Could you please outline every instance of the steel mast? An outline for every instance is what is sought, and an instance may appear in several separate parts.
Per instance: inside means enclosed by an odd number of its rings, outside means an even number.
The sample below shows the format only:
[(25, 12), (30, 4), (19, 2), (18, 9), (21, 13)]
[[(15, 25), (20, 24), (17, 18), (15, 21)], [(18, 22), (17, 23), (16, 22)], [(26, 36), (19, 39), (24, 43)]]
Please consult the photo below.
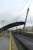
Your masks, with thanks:
[(28, 7), (26, 15), (25, 22), (23, 29), (24, 31), (25, 29), (25, 27), (27, 19), (28, 14), (29, 10), (29, 9)]

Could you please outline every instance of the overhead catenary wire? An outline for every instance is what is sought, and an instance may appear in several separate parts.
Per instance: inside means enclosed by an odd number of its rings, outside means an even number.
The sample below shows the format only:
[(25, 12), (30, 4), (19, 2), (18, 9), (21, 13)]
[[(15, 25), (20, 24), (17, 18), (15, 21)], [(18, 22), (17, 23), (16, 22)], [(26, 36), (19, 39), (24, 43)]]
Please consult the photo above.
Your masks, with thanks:
[(32, 23), (31, 16), (30, 17), (30, 21), (32, 25)]
[[(32, 22), (31, 17), (30, 15), (30, 20), (32, 26)], [(33, 25), (31, 29), (32, 31), (33, 29)]]

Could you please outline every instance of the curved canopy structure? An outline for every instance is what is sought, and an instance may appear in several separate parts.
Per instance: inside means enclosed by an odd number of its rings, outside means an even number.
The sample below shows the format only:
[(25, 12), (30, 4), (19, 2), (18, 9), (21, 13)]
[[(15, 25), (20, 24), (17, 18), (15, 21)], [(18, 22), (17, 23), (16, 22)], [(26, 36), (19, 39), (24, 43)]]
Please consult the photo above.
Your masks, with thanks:
[(8, 29), (16, 26), (25, 24), (25, 22), (15, 22), (10, 24), (9, 24), (1, 28), (0, 31), (4, 31)]

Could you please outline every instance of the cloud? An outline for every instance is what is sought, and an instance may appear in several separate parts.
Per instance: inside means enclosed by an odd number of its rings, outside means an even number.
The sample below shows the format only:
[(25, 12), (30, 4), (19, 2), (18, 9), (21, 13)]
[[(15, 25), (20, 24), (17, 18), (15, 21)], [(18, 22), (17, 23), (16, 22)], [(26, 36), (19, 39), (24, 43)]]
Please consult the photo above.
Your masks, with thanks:
[[(17, 20), (20, 21), (24, 20), (26, 16), (27, 9), (29, 6), (30, 10), (28, 16), (31, 16), (33, 16), (33, 0), (2, 0), (4, 1), (1, 0), (0, 3), (0, 19), (1, 17), (0, 22), (2, 20), (6, 20), (4, 21), (8, 20), (7, 21), (6, 24)], [(29, 21), (29, 17), (28, 17), (27, 21), (28, 19), (27, 23), (31, 22)], [(33, 21), (32, 17), (31, 18), (32, 22)]]
[(6, 1), (3, 0), (3, 3), (1, 0), (0, 7), (0, 14), (3, 14), (4, 16), (4, 12), (6, 14), (7, 13), (8, 15), (8, 12), (11, 16), (11, 14), (15, 16), (18, 16), (20, 13), (20, 16), (27, 7), (28, 7), (30, 0), (4, 0)]

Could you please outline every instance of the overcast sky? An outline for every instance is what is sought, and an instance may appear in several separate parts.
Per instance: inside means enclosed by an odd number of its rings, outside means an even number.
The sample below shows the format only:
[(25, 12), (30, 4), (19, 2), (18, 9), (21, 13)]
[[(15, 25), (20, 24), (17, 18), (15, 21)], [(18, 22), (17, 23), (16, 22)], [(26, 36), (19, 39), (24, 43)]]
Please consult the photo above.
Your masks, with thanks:
[[(22, 21), (23, 20), (24, 22), (26, 15), (26, 13), (29, 6), (30, 11), (29, 9), (29, 12), (27, 20), (28, 26), (30, 22), (30, 25), (32, 21), (32, 26), (33, 24), (33, 0), (0, 0), (0, 27), (1, 27), (6, 24), (11, 23), (17, 21)], [(30, 21), (31, 19), (31, 22)], [(4, 21), (4, 22), (3, 23), (3, 21)]]

